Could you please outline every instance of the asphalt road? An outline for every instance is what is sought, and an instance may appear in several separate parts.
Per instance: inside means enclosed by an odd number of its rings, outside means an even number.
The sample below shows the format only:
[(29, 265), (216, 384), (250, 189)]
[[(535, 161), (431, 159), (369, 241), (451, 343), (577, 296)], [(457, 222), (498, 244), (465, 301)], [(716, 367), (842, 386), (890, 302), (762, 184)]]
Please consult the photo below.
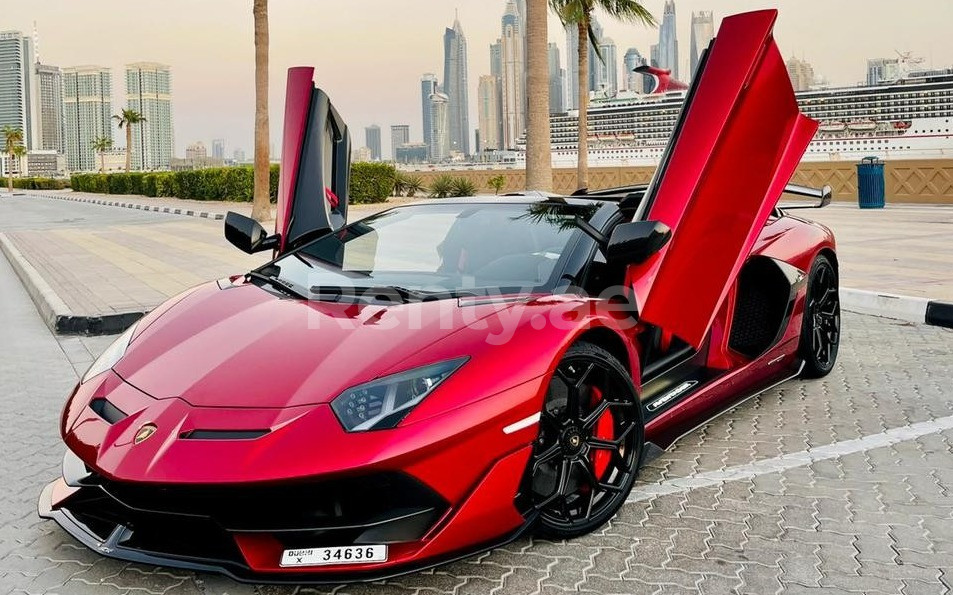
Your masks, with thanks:
[(0, 593), (132, 593), (223, 594), (312, 592), (450, 594), (485, 593), (804, 593), (950, 593), (953, 580), (953, 331), (847, 314), (840, 361), (831, 376), (821, 381), (794, 381), (767, 392), (687, 436), (676, 447), (646, 468), (629, 502), (615, 520), (595, 534), (565, 544), (523, 539), (510, 546), (435, 570), (381, 583), (315, 589), (240, 585), (223, 578), (112, 561), (85, 550), (52, 523), (36, 518), (35, 503), (42, 486), (58, 474), (63, 450), (56, 432), (60, 410), (77, 377), (110, 339), (53, 338), (6, 262), (0, 257), (0, 476)]

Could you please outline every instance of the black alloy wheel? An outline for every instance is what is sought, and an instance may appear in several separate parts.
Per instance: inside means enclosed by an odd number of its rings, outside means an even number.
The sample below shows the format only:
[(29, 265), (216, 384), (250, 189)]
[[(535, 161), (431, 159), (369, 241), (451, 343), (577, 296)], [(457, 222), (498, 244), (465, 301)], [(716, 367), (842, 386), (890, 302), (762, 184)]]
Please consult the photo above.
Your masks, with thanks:
[(550, 382), (540, 421), (540, 430), (529, 465), (528, 473), (532, 503), (539, 514), (537, 533), (546, 538), (567, 539), (586, 534), (607, 522), (625, 502), (638, 473), (644, 449), (644, 430), (641, 407), (629, 373), (610, 353), (595, 345), (579, 342), (567, 351)]
[(841, 321), (838, 274), (830, 259), (824, 255), (818, 255), (811, 268), (808, 285), (801, 336), (800, 353), (805, 363), (803, 375), (808, 378), (820, 378), (830, 373), (836, 363), (841, 333)]

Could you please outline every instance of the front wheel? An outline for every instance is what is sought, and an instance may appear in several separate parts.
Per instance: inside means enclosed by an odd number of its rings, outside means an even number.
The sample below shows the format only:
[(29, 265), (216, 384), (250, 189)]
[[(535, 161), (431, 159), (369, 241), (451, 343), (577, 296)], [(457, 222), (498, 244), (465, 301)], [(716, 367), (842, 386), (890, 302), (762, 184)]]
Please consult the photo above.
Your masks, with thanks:
[(567, 351), (550, 382), (541, 414), (540, 429), (528, 470), (532, 502), (539, 515), (538, 533), (546, 538), (567, 539), (586, 534), (607, 522), (625, 502), (640, 467), (644, 447), (644, 428), (640, 404), (629, 373), (611, 354), (596, 345), (580, 342)]
[(839, 348), (841, 316), (840, 309), (838, 273), (831, 261), (826, 255), (818, 255), (813, 262), (809, 276), (800, 342), (800, 354), (805, 363), (803, 376), (807, 378), (819, 378), (825, 376), (831, 372), (835, 364)]

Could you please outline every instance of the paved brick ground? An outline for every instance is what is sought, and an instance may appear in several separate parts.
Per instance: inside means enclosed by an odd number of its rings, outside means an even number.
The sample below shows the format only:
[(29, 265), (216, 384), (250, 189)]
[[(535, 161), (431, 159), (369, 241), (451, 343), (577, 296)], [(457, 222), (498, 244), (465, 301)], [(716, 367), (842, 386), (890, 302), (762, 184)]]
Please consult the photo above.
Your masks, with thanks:
[[(693, 433), (646, 468), (632, 499), (614, 521), (593, 535), (566, 544), (526, 539), (486, 554), (431, 571), (381, 583), (315, 589), (240, 585), (223, 578), (124, 563), (101, 558), (76, 543), (54, 525), (35, 517), (34, 504), (42, 485), (57, 474), (62, 452), (55, 430), (59, 408), (75, 378), (110, 338), (52, 338), (32, 312), (30, 304), (4, 262), (0, 261), (0, 317), (12, 323), (0, 348), (0, 444), (5, 456), (0, 461), (0, 592), (29, 593), (243, 594), (324, 593), (372, 594), (565, 593), (803, 593), (948, 593), (953, 583), (953, 430), (921, 431), (919, 437), (868, 450), (852, 440), (935, 420), (950, 422), (953, 411), (953, 331), (847, 314), (841, 360), (831, 376), (822, 381), (795, 381), (757, 397)], [(767, 464), (793, 453), (783, 471), (742, 475), (756, 461)], [(829, 445), (848, 453), (812, 462), (805, 453)], [(721, 469), (732, 481), (702, 481)]]

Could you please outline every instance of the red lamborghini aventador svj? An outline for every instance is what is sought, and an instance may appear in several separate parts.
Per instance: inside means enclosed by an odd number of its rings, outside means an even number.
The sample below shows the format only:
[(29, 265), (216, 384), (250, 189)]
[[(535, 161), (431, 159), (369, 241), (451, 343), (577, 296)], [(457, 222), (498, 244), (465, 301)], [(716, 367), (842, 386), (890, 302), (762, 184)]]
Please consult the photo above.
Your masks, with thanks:
[(146, 563), (225, 573), (246, 581), (359, 581), (410, 571), (497, 546), (527, 531), (556, 539), (580, 536), (604, 524), (624, 504), (648, 451), (661, 448), (742, 399), (795, 376), (820, 377), (833, 369), (839, 341), (838, 265), (832, 232), (776, 206), (785, 190), (829, 202), (829, 193), (787, 185), (817, 125), (800, 113), (772, 32), (776, 11), (760, 11), (725, 18), (689, 93), (677, 128), (652, 184), (562, 197), (536, 194), (434, 201), (397, 207), (348, 224), (349, 139), (346, 127), (306, 67), (289, 71), (277, 226), (272, 235), (244, 216), (228, 215), (226, 238), (246, 252), (273, 250), (274, 259), (252, 272), (194, 288), (162, 305), (125, 332), (88, 370), (64, 407), (60, 429), (67, 448), (61, 476), (42, 491), (38, 511), (102, 555)]

